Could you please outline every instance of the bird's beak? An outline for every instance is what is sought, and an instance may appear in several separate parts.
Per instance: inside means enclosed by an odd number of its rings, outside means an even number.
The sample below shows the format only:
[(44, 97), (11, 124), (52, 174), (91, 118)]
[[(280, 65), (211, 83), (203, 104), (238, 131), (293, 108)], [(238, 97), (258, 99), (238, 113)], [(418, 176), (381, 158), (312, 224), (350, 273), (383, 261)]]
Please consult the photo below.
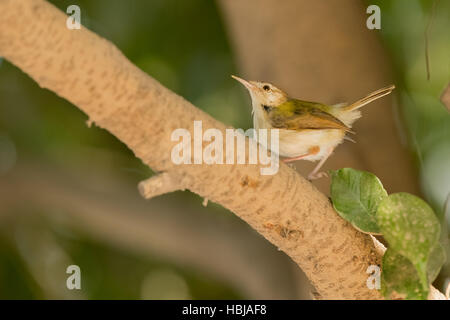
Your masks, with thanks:
[(231, 77), (236, 80), (240, 82), (242, 84), (249, 90), (253, 90), (255, 87), (255, 85), (248, 81), (238, 77), (234, 75), (231, 76)]

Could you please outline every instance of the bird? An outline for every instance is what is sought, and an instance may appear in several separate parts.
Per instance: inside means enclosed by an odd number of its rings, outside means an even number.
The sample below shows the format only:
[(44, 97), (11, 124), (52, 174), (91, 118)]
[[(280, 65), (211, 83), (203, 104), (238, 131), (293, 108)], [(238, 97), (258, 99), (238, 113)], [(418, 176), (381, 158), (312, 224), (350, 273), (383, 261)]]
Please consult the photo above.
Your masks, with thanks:
[(245, 86), (251, 96), (253, 121), (254, 129), (279, 129), (279, 156), (284, 157), (283, 162), (287, 163), (299, 160), (320, 161), (307, 177), (309, 181), (328, 176), (325, 172), (318, 172), (337, 146), (345, 140), (354, 141), (346, 134), (355, 133), (351, 129), (354, 122), (361, 117), (360, 108), (376, 100), (389, 94), (395, 89), (395, 85), (390, 85), (375, 91), (363, 98), (351, 104), (342, 103), (333, 105), (290, 98), (285, 92), (269, 82), (245, 80), (232, 74), (233, 78)]

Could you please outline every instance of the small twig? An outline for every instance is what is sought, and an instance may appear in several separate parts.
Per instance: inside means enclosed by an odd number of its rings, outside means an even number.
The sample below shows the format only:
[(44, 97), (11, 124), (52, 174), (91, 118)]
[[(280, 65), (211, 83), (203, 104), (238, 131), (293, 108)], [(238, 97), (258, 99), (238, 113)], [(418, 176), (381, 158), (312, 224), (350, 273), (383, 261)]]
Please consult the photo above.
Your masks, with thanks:
[(171, 172), (163, 172), (146, 180), (142, 181), (138, 184), (138, 189), (140, 193), (145, 199), (149, 199), (163, 194), (172, 192), (180, 190), (184, 190), (187, 188), (187, 184), (185, 180), (181, 178), (178, 174)]

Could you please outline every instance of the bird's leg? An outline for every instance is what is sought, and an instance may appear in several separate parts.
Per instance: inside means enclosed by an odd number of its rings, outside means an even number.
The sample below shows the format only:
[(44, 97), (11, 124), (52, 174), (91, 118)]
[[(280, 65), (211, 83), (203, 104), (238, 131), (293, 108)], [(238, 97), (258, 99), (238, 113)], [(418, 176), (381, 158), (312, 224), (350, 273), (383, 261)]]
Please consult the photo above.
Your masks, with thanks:
[(320, 150), (320, 147), (316, 146), (315, 146), (308, 149), (308, 153), (301, 155), (296, 157), (286, 158), (282, 160), (285, 163), (287, 163), (295, 161), (300, 160), (308, 156), (317, 154)]
[(308, 180), (313, 180), (318, 179), (323, 177), (327, 177), (327, 173), (325, 172), (318, 172), (325, 162), (333, 152), (333, 149), (330, 149), (325, 155), (319, 162), (315, 168), (313, 170), (308, 176)]

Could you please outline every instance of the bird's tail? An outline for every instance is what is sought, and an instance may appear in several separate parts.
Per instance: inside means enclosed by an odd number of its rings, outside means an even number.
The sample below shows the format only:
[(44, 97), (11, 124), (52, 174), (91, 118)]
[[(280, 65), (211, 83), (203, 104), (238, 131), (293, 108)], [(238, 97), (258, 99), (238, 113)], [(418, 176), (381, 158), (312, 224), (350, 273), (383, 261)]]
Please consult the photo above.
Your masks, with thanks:
[(355, 110), (361, 108), (361, 107), (370, 103), (384, 96), (389, 94), (395, 89), (395, 85), (390, 85), (390, 86), (383, 88), (380, 89), (371, 93), (367, 96), (347, 106), (343, 107), (343, 110), (348, 111)]

